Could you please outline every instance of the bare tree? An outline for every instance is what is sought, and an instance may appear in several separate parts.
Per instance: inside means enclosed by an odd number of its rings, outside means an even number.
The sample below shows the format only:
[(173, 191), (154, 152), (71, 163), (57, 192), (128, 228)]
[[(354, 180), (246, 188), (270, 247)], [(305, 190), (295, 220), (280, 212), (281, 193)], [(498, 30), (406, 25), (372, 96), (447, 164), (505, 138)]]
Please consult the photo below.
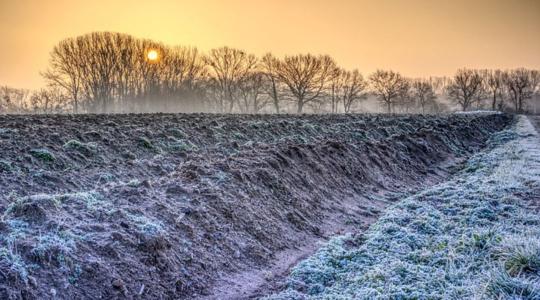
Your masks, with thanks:
[(215, 82), (220, 91), (218, 104), (220, 111), (223, 112), (225, 107), (225, 102), (228, 102), (228, 111), (232, 112), (234, 105), (239, 84), (256, 66), (257, 60), (254, 55), (248, 54), (244, 51), (227, 47), (223, 47), (216, 49), (212, 49), (205, 60), (211, 70), (211, 77)]
[(451, 82), (447, 87), (447, 93), (450, 98), (457, 103), (458, 103), (463, 111), (470, 109), (473, 104), (480, 99), (480, 95), (481, 95), (483, 91), (482, 89), (483, 79), (480, 73), (476, 70), (464, 69), (460, 69), (454, 76)]
[(81, 79), (82, 81), (81, 66), (82, 62), (80, 60), (84, 58), (80, 56), (78, 45), (74, 39), (68, 39), (60, 42), (58, 45), (54, 47), (50, 55), (49, 69), (41, 74), (49, 85), (54, 88), (63, 88), (70, 95), (74, 114), (79, 112), (79, 98), (82, 86)]
[(522, 68), (506, 72), (504, 78), (504, 83), (507, 89), (510, 101), (513, 103), (516, 112), (520, 113), (524, 112), (525, 105), (527, 100), (532, 98), (540, 82), (540, 73), (535, 70), (529, 70)]
[(315, 56), (309, 54), (305, 55), (286, 56), (283, 60), (278, 62), (277, 75), (280, 80), (288, 87), (289, 91), (296, 101), (297, 113), (302, 113), (304, 105), (316, 101), (321, 95), (326, 85), (332, 77), (333, 73), (336, 68), (336, 64), (333, 59), (328, 56)]
[(51, 88), (47, 89), (42, 89), (38, 91), (33, 93), (30, 98), (30, 102), (34, 113), (44, 113), (42, 114), (59, 113), (65, 111), (69, 101), (67, 97), (57, 88)]
[(501, 105), (503, 94), (503, 90), (504, 84), (503, 80), (504, 78), (502, 70), (485, 70), (484, 73), (484, 82), (487, 93), (488, 92), (491, 99), (491, 110), (497, 110)]
[(396, 72), (390, 71), (378, 70), (371, 74), (369, 78), (373, 92), (386, 107), (387, 113), (391, 113), (396, 102), (398, 98), (403, 91), (404, 85), (406, 85), (406, 79)]
[(352, 105), (356, 102), (360, 100), (365, 99), (367, 96), (366, 89), (367, 91), (368, 84), (359, 71), (355, 69), (356, 70), (350, 71), (345, 71), (341, 72), (341, 89), (340, 94), (341, 100), (343, 104), (344, 112), (347, 113), (351, 112)]
[(28, 106), (29, 98), (31, 94), (30, 90), (24, 89), (13, 88), (8, 86), (0, 86), (0, 113), (28, 113)]
[(437, 96), (436, 95), (433, 86), (430, 81), (424, 80), (415, 80), (412, 85), (412, 92), (413, 96), (421, 110), (421, 113), (425, 114), (429, 106), (433, 108), (429, 111), (433, 111), (434, 106), (436, 103)]
[(272, 100), (275, 111), (275, 113), (280, 114), (280, 103), (281, 99), (280, 94), (280, 84), (277, 71), (279, 66), (279, 60), (269, 53), (268, 53), (262, 57), (261, 61), (261, 65), (263, 70), (263, 74), (267, 77), (266, 92)]
[(156, 99), (162, 99), (164, 110), (171, 110), (193, 111), (193, 109), (200, 109), (204, 106), (201, 100), (205, 96), (201, 94), (202, 84), (202, 80), (207, 76), (207, 69), (203, 57), (196, 48), (184, 47), (175, 47), (171, 48), (165, 47), (163, 50), (163, 58), (158, 65), (158, 86), (160, 87), (157, 92)]
[[(212, 50), (205, 56), (195, 48), (176, 46), (172, 47), (150, 40), (136, 38), (126, 34), (106, 32), (94, 32), (89, 34), (63, 40), (54, 47), (50, 55), (49, 66), (42, 74), (47, 83), (47, 91), (59, 90), (69, 104), (62, 105), (63, 109), (71, 108), (73, 113), (86, 112), (196, 111), (245, 112), (256, 113), (266, 109), (270, 104), (276, 113), (291, 109), (291, 105), (296, 105), (296, 112), (301, 113), (306, 105), (316, 112), (330, 111), (335, 113), (339, 111), (350, 112), (354, 104), (365, 97), (366, 81), (357, 70), (350, 72), (340, 69), (330, 56), (301, 55), (287, 56), (280, 60), (268, 53), (258, 62), (257, 58), (241, 50), (224, 47)], [(538, 71), (518, 69), (502, 73), (499, 69), (482, 71), (462, 69), (451, 79), (442, 77), (412, 82), (395, 72), (378, 70), (369, 77), (370, 88), (384, 106), (387, 112), (411, 112), (415, 100), (422, 112), (443, 110), (448, 97), (459, 104), (463, 110), (484, 106), (484, 102), (489, 96), (491, 109), (501, 108), (506, 96), (518, 113), (527, 109), (527, 101), (538, 93), (540, 77)], [(44, 92), (36, 93), (31, 101), (27, 93), (21, 93), (18, 89), (0, 90), (0, 112), (27, 112), (32, 101), (42, 111), (51, 111), (50, 100)], [(157, 57), (149, 58), (147, 54), (157, 52)], [(294, 100), (289, 105), (283, 100)], [(434, 101), (438, 95), (441, 101)]]
[[(64, 40), (57, 45), (51, 53), (49, 68), (42, 74), (50, 87), (60, 88), (70, 97), (74, 113), (82, 109), (88, 112), (99, 111), (103, 112), (114, 111), (146, 111), (188, 109), (195, 106), (202, 107), (201, 100), (206, 98), (203, 88), (207, 73), (206, 66), (202, 56), (196, 48), (180, 47), (171, 47), (149, 40), (138, 39), (126, 34), (105, 32), (97, 32)], [(157, 58), (149, 59), (147, 55), (151, 50), (159, 53)]]
[(240, 100), (239, 103), (240, 111), (244, 113), (258, 113), (268, 104), (269, 100), (265, 95), (263, 90), (266, 83), (266, 78), (264, 74), (260, 72), (253, 72), (249, 74), (240, 82), (239, 87)]
[(341, 91), (343, 87), (344, 81), (343, 75), (346, 70), (336, 67), (332, 72), (329, 82), (329, 93), (331, 108), (331, 113), (337, 113), (338, 109), (339, 102), (342, 100), (340, 96)]
[(397, 99), (396, 100), (396, 105), (399, 109), (399, 112), (404, 113), (409, 113), (413, 110), (415, 105), (415, 101), (412, 92), (412, 81), (409, 79), (405, 78), (404, 81), (399, 90)]

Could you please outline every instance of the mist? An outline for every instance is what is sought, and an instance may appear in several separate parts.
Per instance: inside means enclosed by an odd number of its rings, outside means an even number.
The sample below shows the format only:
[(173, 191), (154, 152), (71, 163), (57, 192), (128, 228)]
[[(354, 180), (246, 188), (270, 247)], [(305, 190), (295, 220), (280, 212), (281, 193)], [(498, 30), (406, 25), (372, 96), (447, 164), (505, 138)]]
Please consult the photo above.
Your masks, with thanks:
[(22, 90), (5, 86), (0, 89), (0, 113), (184, 113), (198, 112), (259, 114), (278, 113), (349, 113), (372, 112), (401, 113), (435, 113), (484, 109), (521, 112), (526, 110), (535, 111), (538, 104), (540, 74), (537, 70), (520, 69), (500, 71), (496, 70), (459, 69), (454, 77), (407, 78), (392, 70), (378, 70), (365, 77), (359, 69), (345, 70), (330, 55), (302, 54), (277, 57), (270, 53), (259, 57), (240, 49), (225, 47), (216, 48), (204, 53), (195, 47), (171, 46), (148, 39), (140, 39), (124, 33), (95, 32), (62, 40), (50, 52), (49, 66), (39, 74), (46, 80), (46, 87), (36, 91)]

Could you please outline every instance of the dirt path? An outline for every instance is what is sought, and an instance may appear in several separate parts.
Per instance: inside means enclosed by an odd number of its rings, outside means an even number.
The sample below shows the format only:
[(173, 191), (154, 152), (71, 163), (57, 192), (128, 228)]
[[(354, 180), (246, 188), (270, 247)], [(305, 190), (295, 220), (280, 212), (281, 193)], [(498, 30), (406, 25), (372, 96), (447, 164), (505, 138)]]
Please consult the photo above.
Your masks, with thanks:
[[(276, 254), (272, 263), (257, 269), (252, 269), (233, 275), (229, 275), (215, 283), (209, 295), (198, 298), (205, 300), (239, 300), (258, 299), (265, 296), (283, 289), (286, 283), (285, 280), (290, 273), (291, 269), (303, 260), (315, 253), (322, 246), (334, 236), (340, 236), (348, 234), (355, 235), (361, 235), (368, 229), (370, 225), (377, 221), (384, 209), (393, 202), (388, 199), (388, 202), (372, 203), (372, 205), (380, 207), (376, 212), (369, 216), (359, 216), (357, 221), (361, 221), (361, 225), (347, 225), (342, 222), (333, 222), (325, 226), (322, 230), (324, 232), (321, 237), (316, 237), (304, 236), (299, 240), (294, 248), (284, 250)], [(367, 205), (371, 200), (361, 197), (347, 202), (357, 202)], [(450, 166), (457, 166), (462, 159), (445, 162)], [(426, 178), (426, 182), (430, 182), (429, 186), (434, 185), (442, 179), (433, 180)], [(337, 219), (347, 217), (341, 214), (337, 214), (331, 217)], [(421, 189), (428, 188), (424, 184)], [(388, 196), (389, 199), (394, 196)], [(384, 194), (381, 198), (385, 198)], [(348, 204), (353, 206), (353, 203)]]

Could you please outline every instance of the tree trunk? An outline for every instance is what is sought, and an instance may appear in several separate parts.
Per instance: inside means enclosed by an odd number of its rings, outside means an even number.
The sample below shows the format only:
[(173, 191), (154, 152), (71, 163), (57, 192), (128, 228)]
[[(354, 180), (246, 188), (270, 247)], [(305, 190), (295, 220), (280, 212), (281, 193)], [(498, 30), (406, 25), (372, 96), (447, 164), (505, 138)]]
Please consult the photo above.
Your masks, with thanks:
[(303, 106), (304, 104), (303, 100), (299, 100), (297, 103), (297, 113), (300, 114), (301, 114), (303, 110)]
[(273, 100), (276, 113), (277, 114), (281, 113), (280, 112), (279, 104), (279, 100), (277, 91), (276, 84), (273, 78), (272, 81), (272, 98)]
[(462, 111), (467, 111), (469, 106), (469, 101), (466, 99), (464, 99), (462, 105), (461, 104), (462, 108)]

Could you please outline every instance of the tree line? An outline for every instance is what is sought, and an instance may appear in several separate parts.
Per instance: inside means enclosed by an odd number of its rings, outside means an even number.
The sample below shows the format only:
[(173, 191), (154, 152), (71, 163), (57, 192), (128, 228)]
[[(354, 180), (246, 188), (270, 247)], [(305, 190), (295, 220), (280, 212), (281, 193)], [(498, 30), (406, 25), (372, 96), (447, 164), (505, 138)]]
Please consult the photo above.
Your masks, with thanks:
[[(389, 113), (435, 113), (451, 110), (453, 105), (461, 110), (481, 109), (525, 111), (529, 101), (538, 95), (540, 87), (540, 71), (521, 68), (510, 70), (483, 70), (459, 69), (453, 77), (436, 77), (417, 79), (407, 78), (396, 72), (388, 70), (377, 70), (365, 78), (357, 69), (347, 70), (339, 66), (333, 58), (327, 55), (298, 54), (279, 58), (269, 53), (261, 57), (257, 57), (242, 50), (228, 47), (217, 48), (204, 53), (193, 47), (172, 46), (146, 39), (139, 39), (126, 34), (107, 32), (96, 32), (63, 40), (52, 49), (48, 69), (41, 73), (47, 84), (46, 88), (32, 92), (5, 87), (0, 88), (0, 113), (13, 112), (62, 113), (160, 112), (280, 113), (324, 112), (331, 113), (361, 111), (361, 103), (367, 99), (377, 100), (383, 110)], [(157, 59), (149, 59), (149, 51), (157, 53)]]

